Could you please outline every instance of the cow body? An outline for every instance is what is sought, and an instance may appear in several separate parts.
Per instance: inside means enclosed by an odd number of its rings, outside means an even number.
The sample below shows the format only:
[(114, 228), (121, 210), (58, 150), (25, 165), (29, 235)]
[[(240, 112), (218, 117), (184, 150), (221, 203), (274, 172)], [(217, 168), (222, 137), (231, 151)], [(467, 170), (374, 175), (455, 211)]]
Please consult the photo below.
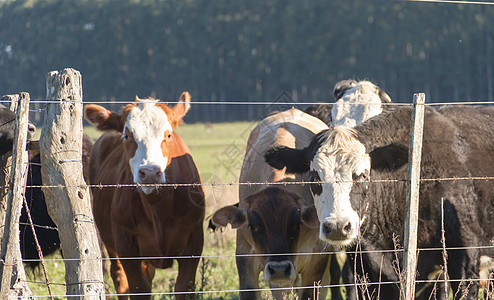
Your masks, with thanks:
[[(352, 252), (356, 246), (363, 250), (395, 250), (395, 242), (402, 246), (405, 218), (406, 169), (412, 108), (400, 108), (372, 118), (351, 130), (342, 126), (321, 133), (304, 149), (275, 148), (266, 154), (266, 161), (277, 168), (286, 168), (290, 172), (303, 172), (309, 170), (324, 184), (312, 186), (320, 223), (319, 237), (329, 243), (350, 247)], [(421, 166), (421, 178), (443, 178), (481, 176), (492, 176), (494, 172), (494, 143), (494, 109), (490, 107), (444, 107), (437, 109), (426, 109)], [(455, 181), (422, 182), (420, 186), (418, 248), (441, 248), (441, 199), (444, 200), (444, 223), (446, 247), (464, 247), (491, 246), (494, 235), (494, 189), (488, 181), (459, 180)], [(481, 249), (469, 249), (448, 250), (448, 274), (456, 299), (466, 294), (466, 299), (477, 299), (478, 281), (467, 281), (479, 278), (480, 255), (492, 255), (492, 248)], [(368, 275), (370, 282), (399, 282), (394, 256), (401, 264), (402, 254), (371, 252), (352, 259), (359, 276)], [(441, 251), (419, 251), (417, 268), (417, 280), (425, 280), (442, 261)], [(369, 295), (380, 293), (381, 299), (396, 299), (400, 296), (399, 284), (386, 284), (379, 287), (374, 285), (369, 287)], [(417, 297), (428, 299), (435, 285), (417, 284)], [(395, 182), (368, 183), (369, 174), (372, 180), (400, 179)], [(287, 158), (304, 160), (296, 166), (290, 163)], [(447, 295), (442, 295), (442, 289), (437, 289), (439, 299), (447, 299)]]
[[(173, 260), (169, 256), (201, 256), (203, 244), (204, 195), (198, 171), (188, 148), (184, 142), (172, 129), (178, 125), (188, 109), (190, 96), (184, 92), (179, 103), (172, 109), (167, 106), (153, 102), (146, 101), (125, 107), (121, 116), (98, 106), (86, 106), (86, 117), (101, 129), (109, 130), (100, 137), (92, 149), (89, 170), (91, 184), (114, 185), (116, 187), (93, 188), (93, 208), (95, 220), (101, 236), (110, 256), (121, 260), (112, 260), (111, 274), (118, 293), (149, 293), (155, 268), (167, 268), (172, 266)], [(199, 258), (178, 258), (179, 271), (175, 286), (175, 292), (183, 292), (193, 290)], [(172, 186), (158, 187), (163, 183), (169, 184), (180, 183), (189, 184), (194, 183), (198, 186)], [(134, 257), (164, 257), (160, 259), (147, 260), (123, 259)], [(176, 299), (185, 299), (186, 294), (178, 294)], [(120, 183), (125, 186), (117, 187)]]
[[(307, 222), (303, 222), (295, 217), (292, 223), (299, 227), (299, 233), (295, 235), (294, 248), (277, 243), (278, 247), (268, 247), (267, 242), (259, 243), (258, 239), (253, 237), (251, 230), (252, 221), (252, 213), (257, 207), (262, 206), (262, 213), (259, 211), (256, 223), (262, 223), (261, 229), (268, 227), (271, 232), (278, 230), (278, 235), (282, 235), (280, 224), (276, 225), (264, 222), (271, 217), (279, 220), (288, 218), (289, 210), (284, 204), (276, 206), (269, 205), (274, 198), (280, 197), (291, 198), (281, 193), (277, 196), (266, 191), (266, 187), (259, 185), (248, 186), (242, 185), (239, 189), (239, 204), (238, 209), (250, 215), (244, 226), (238, 227), (237, 236), (236, 259), (241, 290), (259, 288), (258, 279), (260, 272), (264, 270), (264, 276), (270, 287), (313, 286), (315, 282), (321, 281), (321, 285), (329, 284), (329, 277), (327, 273), (329, 255), (299, 255), (288, 257), (279, 256), (255, 257), (241, 255), (256, 254), (267, 254), (301, 252), (321, 252), (328, 249), (317, 238), (317, 229), (307, 226)], [(296, 109), (291, 109), (286, 111), (270, 116), (261, 121), (250, 134), (240, 176), (239, 182), (259, 182), (298, 181), (305, 178), (306, 174), (292, 176), (271, 168), (263, 162), (263, 154), (271, 145), (302, 145), (307, 142), (319, 131), (328, 128), (323, 122)], [(299, 209), (312, 205), (312, 198), (307, 186), (295, 185), (289, 185), (283, 188), (302, 198), (297, 203)], [(271, 275), (276, 276), (272, 269), (276, 265), (288, 266), (287, 277), (282, 280), (272, 280)], [(311, 289), (301, 289), (298, 294), (302, 299), (313, 298), (315, 292)], [(260, 292), (240, 292), (240, 299), (260, 298)], [(272, 290), (273, 296), (278, 299), (282, 299), (282, 290)], [(327, 290), (323, 289), (321, 293), (324, 299)], [(255, 197), (255, 201), (248, 197)]]

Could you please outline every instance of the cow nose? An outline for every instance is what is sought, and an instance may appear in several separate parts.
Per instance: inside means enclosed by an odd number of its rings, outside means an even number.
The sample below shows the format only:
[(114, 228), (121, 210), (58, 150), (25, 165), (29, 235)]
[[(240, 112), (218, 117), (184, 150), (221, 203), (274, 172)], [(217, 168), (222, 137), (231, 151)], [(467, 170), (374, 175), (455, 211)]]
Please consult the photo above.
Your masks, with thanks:
[(322, 225), (322, 231), (325, 237), (329, 240), (335, 240), (333, 241), (343, 240), (347, 239), (351, 235), (353, 227), (351, 221), (348, 219), (344, 219), (342, 220), (335, 220), (325, 221)]
[(160, 167), (155, 165), (148, 165), (140, 168), (138, 172), (138, 175), (141, 183), (159, 183), (163, 173)]
[(294, 264), (290, 261), (271, 261), (266, 264), (265, 269), (265, 277), (267, 281), (292, 280), (293, 280), (295, 275)]
[(28, 134), (27, 139), (31, 141), (34, 136), (36, 132), (36, 128), (33, 124), (29, 123), (28, 126)]

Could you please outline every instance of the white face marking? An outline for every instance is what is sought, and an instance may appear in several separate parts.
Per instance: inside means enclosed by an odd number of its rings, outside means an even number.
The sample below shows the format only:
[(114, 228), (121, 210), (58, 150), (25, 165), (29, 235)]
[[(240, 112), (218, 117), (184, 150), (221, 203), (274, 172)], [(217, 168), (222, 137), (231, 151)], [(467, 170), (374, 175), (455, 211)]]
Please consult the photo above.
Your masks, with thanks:
[[(359, 216), (352, 207), (350, 199), (350, 194), (353, 184), (353, 174), (361, 174), (370, 171), (370, 156), (366, 154), (364, 145), (352, 137), (353, 139), (336, 142), (330, 138), (327, 143), (322, 145), (319, 149), (311, 163), (310, 169), (317, 172), (322, 182), (322, 192), (319, 196), (314, 194), (314, 201), (320, 223), (320, 239), (335, 245), (345, 246), (351, 244), (357, 236), (359, 231), (360, 221)], [(338, 235), (338, 231), (345, 227), (349, 230), (343, 235)], [(333, 228), (332, 233), (329, 234), (327, 228)], [(335, 128), (335, 132), (342, 129)]]
[[(125, 126), (132, 134), (137, 147), (135, 154), (129, 161), (131, 170), (135, 183), (146, 183), (144, 179), (139, 174), (140, 170), (153, 169), (162, 173), (151, 183), (166, 183), (165, 173), (165, 169), (169, 158), (164, 156), (161, 149), (161, 144), (164, 138), (165, 131), (171, 131), (172, 127), (168, 119), (166, 114), (160, 107), (156, 106), (154, 101), (147, 101), (143, 100), (143, 102), (134, 107), (128, 116)], [(155, 190), (155, 187), (149, 186), (147, 187), (140, 187), (145, 194), (149, 194)]]
[(382, 111), (382, 103), (379, 94), (379, 88), (370, 82), (366, 81), (359, 82), (353, 87), (345, 92), (343, 97), (336, 101), (332, 109), (332, 126), (338, 126), (343, 125), (349, 127), (353, 127), (376, 115), (380, 114)]

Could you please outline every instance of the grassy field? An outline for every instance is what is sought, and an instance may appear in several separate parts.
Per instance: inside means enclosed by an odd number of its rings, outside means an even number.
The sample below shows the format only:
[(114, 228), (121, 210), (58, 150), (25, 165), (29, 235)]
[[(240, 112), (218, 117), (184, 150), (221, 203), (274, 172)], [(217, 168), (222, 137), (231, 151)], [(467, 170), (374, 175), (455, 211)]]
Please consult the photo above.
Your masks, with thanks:
[[(177, 131), (188, 145), (195, 160), (204, 182), (238, 182), (238, 177), (245, 150), (246, 141), (250, 132), (257, 124), (248, 122), (237, 122), (235, 123), (205, 124), (185, 124), (179, 127)], [(205, 245), (203, 255), (207, 257), (201, 261), (198, 271), (196, 283), (198, 290), (211, 291), (234, 290), (238, 289), (238, 278), (234, 260), (235, 244), (235, 231), (227, 230), (222, 233), (212, 233), (205, 229)], [(207, 216), (211, 214), (215, 209), (238, 201), (238, 190), (236, 186), (206, 188)], [(64, 264), (58, 254), (57, 256), (47, 258), (46, 265), (53, 295), (65, 295)], [(177, 264), (175, 263), (173, 268), (165, 270), (157, 270), (153, 285), (153, 293), (165, 293), (172, 292), (174, 283), (177, 273)], [(49, 294), (41, 271), (34, 276), (28, 276), (28, 280), (34, 281), (29, 285), (34, 294), (40, 296)], [(199, 297), (206, 299), (237, 299), (237, 293), (217, 292), (213, 293), (206, 293)], [(85, 133), (94, 138), (98, 137), (100, 133), (91, 127), (85, 128)], [(173, 297), (166, 295), (154, 296), (154, 299), (172, 299)], [(110, 285), (110, 292), (114, 293), (111, 280), (106, 280)], [(232, 255), (231, 257), (213, 257), (218, 255)]]

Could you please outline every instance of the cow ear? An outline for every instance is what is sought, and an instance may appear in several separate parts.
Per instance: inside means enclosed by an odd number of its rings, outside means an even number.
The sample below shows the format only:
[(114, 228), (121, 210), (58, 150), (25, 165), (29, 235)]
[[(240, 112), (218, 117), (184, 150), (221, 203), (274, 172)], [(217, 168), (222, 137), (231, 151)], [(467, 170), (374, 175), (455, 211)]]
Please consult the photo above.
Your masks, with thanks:
[(313, 204), (309, 206), (303, 206), (301, 210), (301, 220), (304, 225), (310, 228), (317, 228), (321, 225), (320, 224), (315, 206)]
[(378, 147), (369, 153), (371, 160), (371, 169), (375, 171), (396, 171), (404, 165), (408, 163), (408, 147), (401, 143), (393, 143), (386, 146)]
[(283, 146), (278, 146), (271, 148), (265, 153), (264, 157), (266, 162), (272, 167), (276, 169), (281, 170), (286, 166), (286, 172), (291, 174), (308, 172), (310, 168), (310, 162), (307, 158), (306, 153), (306, 149), (296, 149), (290, 148)]
[(110, 130), (114, 130), (122, 132), (123, 128), (123, 123), (119, 114), (108, 110), (101, 106), (93, 104), (89, 104), (85, 106), (85, 118), (91, 123), (96, 126), (97, 129), (103, 131)]
[(216, 211), (211, 218), (212, 223), (217, 226), (225, 227), (227, 224), (231, 224), (232, 228), (237, 228), (241, 227), (247, 223), (247, 214), (245, 210), (241, 209), (234, 205), (226, 206)]
[(174, 114), (172, 126), (174, 128), (179, 125), (183, 122), (183, 118), (187, 113), (189, 110), (191, 106), (190, 104), (191, 98), (190, 94), (186, 91), (184, 91), (181, 95), (179, 101), (173, 108), (173, 114)]

